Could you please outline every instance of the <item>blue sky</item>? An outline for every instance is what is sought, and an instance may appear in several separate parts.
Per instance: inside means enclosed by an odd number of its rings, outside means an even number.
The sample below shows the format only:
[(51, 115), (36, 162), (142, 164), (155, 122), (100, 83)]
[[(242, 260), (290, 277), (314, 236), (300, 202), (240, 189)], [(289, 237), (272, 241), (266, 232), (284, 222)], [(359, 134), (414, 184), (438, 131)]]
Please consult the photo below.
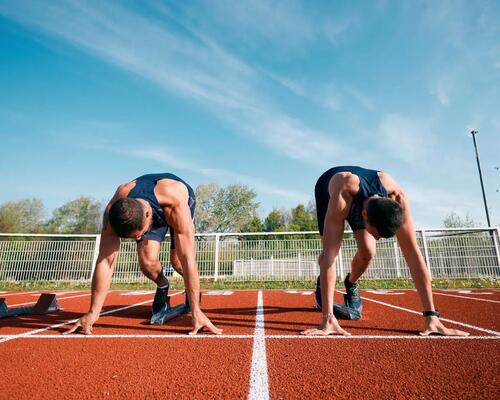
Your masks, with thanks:
[(255, 188), (263, 215), (275, 208), (287, 208), (312, 200), (315, 181), (324, 170), (335, 165), (359, 165), (389, 172), (408, 193), (417, 227), (441, 227), (444, 216), (453, 211), (486, 224), (470, 130), (477, 129), (483, 171), (492, 221), (500, 223), (500, 156), (500, 3), (496, 1), (260, 1), (89, 1), (42, 1), (3, 0), (0, 4), (0, 202), (39, 196), (50, 210), (84, 194), (103, 200), (109, 199), (117, 185), (149, 172), (174, 172), (194, 186), (212, 181), (222, 185), (239, 182)]

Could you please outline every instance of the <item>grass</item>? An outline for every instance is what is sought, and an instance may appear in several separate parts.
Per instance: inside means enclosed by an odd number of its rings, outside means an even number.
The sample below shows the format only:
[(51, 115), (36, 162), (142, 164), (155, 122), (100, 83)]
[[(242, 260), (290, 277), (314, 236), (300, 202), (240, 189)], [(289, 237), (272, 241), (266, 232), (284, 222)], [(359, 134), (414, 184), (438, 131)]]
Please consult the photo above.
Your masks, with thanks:
[[(303, 281), (247, 281), (225, 281), (201, 280), (201, 286), (203, 290), (255, 289), (315, 289), (315, 281), (311, 280)], [(5, 282), (0, 282), (0, 290), (6, 290), (10, 291), (21, 290), (90, 290), (90, 283), (86, 281), (41, 281)], [(432, 284), (433, 288), (440, 289), (490, 288), (500, 288), (500, 279), (488, 278), (476, 278), (474, 279), (435, 279)], [(359, 280), (361, 289), (413, 289), (414, 287), (412, 280), (404, 279), (388, 279), (366, 280)], [(113, 283), (110, 289), (117, 290), (151, 290), (155, 288), (153, 283), (148, 282), (146, 283)], [(179, 290), (184, 288), (183, 280), (172, 280), (172, 287)], [(342, 287), (339, 281), (336, 287)]]

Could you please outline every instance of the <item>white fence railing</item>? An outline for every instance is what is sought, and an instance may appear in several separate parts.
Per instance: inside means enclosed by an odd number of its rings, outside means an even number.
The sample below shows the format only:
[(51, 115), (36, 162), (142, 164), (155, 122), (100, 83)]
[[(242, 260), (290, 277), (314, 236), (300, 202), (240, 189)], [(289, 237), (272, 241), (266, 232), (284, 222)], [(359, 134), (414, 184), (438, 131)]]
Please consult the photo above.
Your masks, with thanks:
[[(282, 232), (272, 233), (196, 234), (196, 253), (201, 278), (219, 280), (243, 281), (284, 280), (312, 280), (319, 274), (319, 268), (316, 260), (321, 251), (321, 241), (317, 232)], [(90, 281), (97, 257), (100, 235), (68, 235), (0, 234), (0, 281), (20, 282), (27, 281)], [(471, 229), (430, 229), (417, 231), (417, 240), (432, 277), (445, 279), (466, 278), (500, 278), (500, 263), (499, 228), (475, 228)], [(382, 239), (377, 244), (377, 254), (362, 278), (370, 279), (410, 278), (410, 274), (401, 250), (394, 239)], [(117, 282), (143, 282), (148, 281), (139, 270), (135, 241), (122, 240), (113, 280)], [(356, 243), (351, 232), (345, 232), (341, 251), (335, 263), (339, 280), (350, 270), (350, 263), (357, 250)], [(161, 244), (160, 261), (165, 266), (169, 261), (169, 239)]]

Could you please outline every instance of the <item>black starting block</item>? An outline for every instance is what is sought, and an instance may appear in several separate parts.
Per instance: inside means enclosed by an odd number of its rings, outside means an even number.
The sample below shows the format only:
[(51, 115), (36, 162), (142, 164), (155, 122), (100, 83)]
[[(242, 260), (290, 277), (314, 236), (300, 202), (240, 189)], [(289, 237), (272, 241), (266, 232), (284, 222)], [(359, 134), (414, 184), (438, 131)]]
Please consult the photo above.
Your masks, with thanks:
[(56, 298), (56, 294), (51, 294), (43, 293), (39, 298), (35, 305), (31, 306), (19, 307), (9, 309), (5, 303), (5, 298), (0, 298), (0, 318), (18, 316), (26, 314), (46, 314), (57, 311), (61, 310), (61, 309), (57, 302)]
[[(191, 311), (187, 293), (185, 293), (185, 303), (172, 307), (170, 306), (170, 302), (171, 296), (167, 296), (167, 302), (164, 308), (160, 311), (151, 316), (150, 324), (155, 325), (161, 325), (183, 314), (189, 313)], [(200, 304), (201, 302), (201, 292), (200, 294)]]

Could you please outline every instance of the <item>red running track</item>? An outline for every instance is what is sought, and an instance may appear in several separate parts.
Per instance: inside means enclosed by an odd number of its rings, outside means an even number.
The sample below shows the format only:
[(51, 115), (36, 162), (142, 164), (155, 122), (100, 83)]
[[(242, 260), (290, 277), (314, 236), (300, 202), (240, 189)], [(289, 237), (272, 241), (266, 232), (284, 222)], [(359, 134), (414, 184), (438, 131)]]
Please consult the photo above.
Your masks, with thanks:
[[(241, 398), (302, 399), (306, 398), (337, 399), (416, 399), (499, 398), (500, 342), (500, 292), (484, 290), (466, 292), (436, 290), (434, 298), (448, 326), (468, 331), (472, 335), (466, 339), (433, 337), (421, 339), (417, 332), (423, 328), (422, 317), (410, 311), (421, 311), (417, 296), (414, 290), (363, 291), (364, 313), (362, 321), (341, 321), (341, 325), (351, 333), (351, 337), (306, 338), (299, 335), (300, 331), (318, 324), (321, 315), (312, 308), (313, 300), (312, 291), (234, 291), (204, 292), (203, 308), (215, 324), (224, 329), (222, 338), (204, 334), (195, 337), (187, 336), (190, 326), (189, 316), (182, 316), (163, 326), (152, 326), (147, 323), (153, 292), (112, 292), (108, 297), (104, 311), (108, 312), (95, 325), (94, 336), (59, 335), (88, 308), (89, 297), (87, 292), (60, 293), (57, 300), (64, 310), (48, 315), (0, 319), (0, 357), (2, 368), (0, 399), (80, 399), (95, 398), (230, 399)], [(35, 293), (7, 294), (8, 306), (36, 301)], [(182, 301), (183, 295), (174, 297), (173, 305)], [(336, 302), (342, 301), (342, 293), (336, 293)]]

